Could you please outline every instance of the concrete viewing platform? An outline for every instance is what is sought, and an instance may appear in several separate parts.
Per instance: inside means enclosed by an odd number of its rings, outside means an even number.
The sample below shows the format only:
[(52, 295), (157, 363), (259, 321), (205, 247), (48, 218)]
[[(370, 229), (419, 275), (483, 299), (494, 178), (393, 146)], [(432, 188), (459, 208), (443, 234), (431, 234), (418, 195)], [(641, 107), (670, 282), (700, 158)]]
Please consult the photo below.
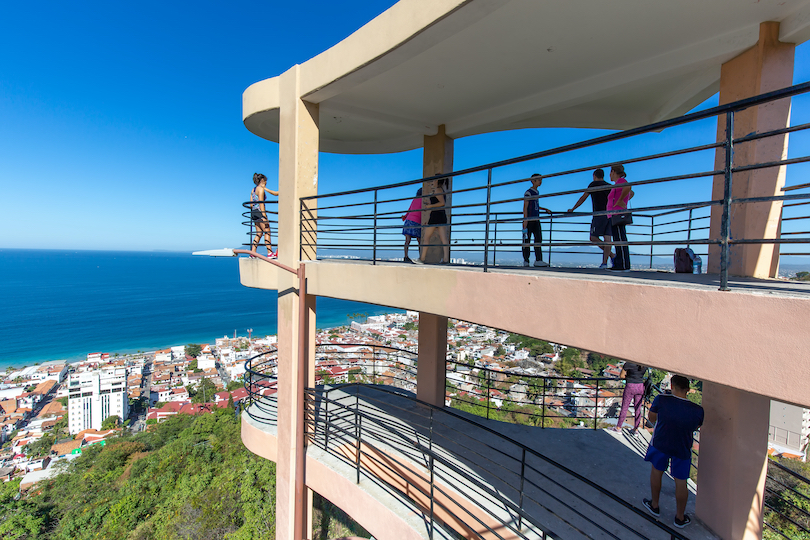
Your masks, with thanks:
[[(649, 435), (609, 432), (604, 430), (539, 428), (491, 421), (454, 411), (430, 410), (404, 392), (400, 396), (365, 386), (329, 389), (329, 413), (322, 401), (313, 410), (309, 432), (313, 434), (307, 452), (307, 485), (341, 507), (378, 538), (380, 523), (407, 523), (413, 539), (429, 537), (430, 496), (430, 458), (433, 454), (435, 538), (453, 537), (520, 538), (511, 527), (518, 528), (518, 516), (508, 501), (527, 512), (520, 529), (524, 538), (540, 538), (540, 527), (553, 538), (669, 538), (669, 534), (588, 484), (538, 456), (544, 456), (582, 476), (646, 514), (640, 500), (649, 496), (649, 464), (643, 461)], [(665, 475), (661, 499), (661, 522), (671, 528), (675, 509), (673, 480)], [(718, 538), (696, 519), (691, 526), (678, 532), (691, 539), (713, 539)], [(248, 432), (260, 429), (263, 437), (276, 438), (276, 426), (251, 420), (243, 425), (243, 440)], [(377, 511), (390, 516), (373, 515), (361, 505), (378, 500)], [(356, 438), (355, 410), (360, 414), (360, 457)], [(695, 492), (691, 492), (687, 512), (694, 516)], [(529, 452), (521, 459), (521, 444), (539, 455)], [(360, 484), (356, 484), (358, 460), (361, 465)], [(324, 415), (330, 418), (328, 436)]]

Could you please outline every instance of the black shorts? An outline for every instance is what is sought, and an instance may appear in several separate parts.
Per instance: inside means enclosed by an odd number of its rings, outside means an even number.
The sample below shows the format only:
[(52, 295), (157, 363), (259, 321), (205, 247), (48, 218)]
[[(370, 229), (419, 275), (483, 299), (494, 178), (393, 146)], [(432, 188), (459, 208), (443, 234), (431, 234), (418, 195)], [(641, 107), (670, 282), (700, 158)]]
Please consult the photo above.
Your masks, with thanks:
[(260, 210), (256, 209), (251, 209), (251, 219), (255, 222), (260, 222), (265, 223), (267, 222), (267, 218), (265, 216)]
[(601, 216), (594, 216), (592, 220), (590, 231), (590, 235), (598, 237), (606, 236), (611, 237), (612, 235), (612, 228), (609, 216), (603, 215)]
[(447, 224), (447, 218), (445, 210), (435, 210), (437, 211), (432, 211), (429, 215), (428, 225), (434, 225)]

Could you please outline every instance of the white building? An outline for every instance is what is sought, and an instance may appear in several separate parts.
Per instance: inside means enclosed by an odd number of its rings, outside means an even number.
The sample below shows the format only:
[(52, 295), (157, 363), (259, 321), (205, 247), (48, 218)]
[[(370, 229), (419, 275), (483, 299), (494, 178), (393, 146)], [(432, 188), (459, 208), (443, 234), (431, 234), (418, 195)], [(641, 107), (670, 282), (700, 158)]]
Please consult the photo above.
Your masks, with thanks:
[(808, 443), (810, 439), (810, 409), (800, 407), (772, 400), (770, 408), (769, 437), (769, 447), (775, 450), (780, 454), (786, 453), (800, 456), (803, 462), (807, 459), (808, 451)]
[(200, 354), (197, 358), (197, 368), (203, 370), (208, 369), (215, 368), (215, 364), (216, 362), (215, 358), (211, 355), (207, 354)]
[(164, 363), (171, 362), (173, 359), (172, 348), (167, 349), (155, 351), (155, 363)]
[(68, 384), (69, 394), (68, 410), (69, 414), (69, 431), (72, 436), (86, 429), (93, 429), (100, 430), (103, 420), (116, 414), (122, 421), (126, 419), (129, 413), (128, 400), (126, 389), (126, 370), (122, 368), (117, 368), (70, 375)]

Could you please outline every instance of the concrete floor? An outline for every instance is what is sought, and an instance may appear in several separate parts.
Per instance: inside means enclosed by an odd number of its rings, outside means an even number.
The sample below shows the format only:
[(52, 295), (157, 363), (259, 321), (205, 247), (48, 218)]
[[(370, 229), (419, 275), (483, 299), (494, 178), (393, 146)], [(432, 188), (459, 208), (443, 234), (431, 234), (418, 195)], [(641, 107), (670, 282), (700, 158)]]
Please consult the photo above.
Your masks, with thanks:
[[(434, 469), (437, 480), (489, 512), (496, 519), (514, 526), (518, 516), (506, 501), (519, 502), (520, 469), (525, 469), (523, 510), (530, 516), (522, 522), (525, 538), (540, 538), (540, 529), (551, 532), (552, 538), (670, 538), (669, 534), (647, 519), (641, 500), (649, 495), (649, 465), (643, 461), (647, 439), (601, 430), (579, 429), (545, 429), (501, 423), (469, 416), (477, 425), (462, 418), (434, 410), (431, 423), (429, 410), (411, 398), (379, 392), (372, 387), (361, 387), (359, 402), (364, 415), (362, 440), (389, 455), (405, 459), (427, 471), (428, 462), (420, 449), (429, 447), (428, 434), (433, 431)], [(674, 483), (671, 478), (665, 478), (662, 494), (660, 523), (671, 528), (674, 515)], [(715, 539), (714, 535), (696, 519), (691, 526), (677, 532), (690, 539)], [(336, 461), (331, 467), (354, 479), (354, 468), (338, 465), (337, 453), (314, 449), (322, 460)], [(577, 473), (641, 511), (641, 516), (577, 477)], [(330, 399), (344, 398), (347, 405), (353, 406), (355, 388), (350, 388), (351, 397), (339, 388), (330, 392)], [(337, 440), (333, 437), (328, 445), (330, 450), (354, 442)], [(345, 416), (346, 432), (353, 433), (353, 414)], [(522, 464), (520, 445), (524, 444), (530, 451)], [(692, 493), (686, 513), (694, 514), (694, 497)], [(402, 495), (388, 492), (392, 503)], [(404, 508), (404, 512), (412, 514), (414, 508)], [(543, 458), (562, 464), (563, 469)], [(363, 483), (374, 479), (364, 477)]]

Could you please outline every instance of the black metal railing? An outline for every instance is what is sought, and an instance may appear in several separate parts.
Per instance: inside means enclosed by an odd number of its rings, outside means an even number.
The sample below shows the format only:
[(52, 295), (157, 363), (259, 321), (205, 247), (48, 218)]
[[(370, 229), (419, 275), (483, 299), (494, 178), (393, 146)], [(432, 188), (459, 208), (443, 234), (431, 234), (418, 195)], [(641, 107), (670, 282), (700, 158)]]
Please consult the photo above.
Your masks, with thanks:
[(424, 514), (429, 538), (433, 538), (436, 525), (468, 537), (564, 538), (575, 532), (592, 538), (594, 534), (617, 539), (636, 538), (686, 538), (679, 533), (590, 480), (535, 450), (450, 410), (425, 403), (398, 389), (352, 383), (338, 386), (309, 389), (306, 396), (309, 414), (307, 434), (311, 443), (353, 467), (357, 484), (364, 479), (378, 484), (410, 500)]
[(781, 463), (770, 457), (768, 463), (765, 491), (765, 505), (764, 522), (766, 529), (763, 539), (768, 540), (775, 538), (793, 540), (810, 540), (810, 479), (782, 463), (788, 464), (794, 467), (804, 465), (800, 462), (791, 463), (785, 460)]
[(416, 373), (417, 353), (391, 346), (360, 343), (349, 343), (347, 344), (320, 344), (316, 346), (316, 385), (327, 384), (356, 383), (386, 385), (413, 391), (416, 389)]
[[(595, 429), (611, 424), (610, 419), (618, 419), (625, 383), (617, 378), (537, 375), (472, 366), (448, 360), (446, 364), (446, 399), (451, 407), (489, 419), (544, 427), (587, 427)], [(390, 346), (359, 343), (321, 344), (316, 346), (315, 385), (355, 383), (389, 386), (416, 392), (417, 356), (414, 352)], [(271, 388), (275, 388), (275, 350), (250, 359), (246, 365), (246, 384), (252, 404)]]
[[(347, 344), (317, 344), (315, 353), (316, 367), (315, 379), (317, 384), (337, 384), (351, 382), (388, 385), (409, 390), (415, 390), (416, 380), (416, 353), (390, 346), (359, 343)], [(245, 363), (244, 385), (248, 393), (248, 402), (247, 413), (253, 419), (266, 423), (275, 424), (277, 420), (277, 399), (275, 395), (277, 387), (277, 365), (278, 355), (276, 347), (247, 359)]]
[(249, 358), (245, 363), (244, 386), (248, 394), (246, 409), (248, 415), (259, 422), (276, 425), (278, 416), (276, 392), (277, 386), (277, 367), (278, 353), (276, 347)]
[(508, 422), (535, 425), (541, 427), (562, 427), (585, 426), (596, 429), (605, 425), (605, 419), (618, 418), (623, 396), (623, 380), (607, 377), (571, 377), (552, 375), (535, 375), (452, 362), (448, 360), (446, 376), (446, 396), (450, 401), (450, 406), (484, 417)]
[(242, 225), (248, 227), (247, 241), (241, 245), (250, 250), (257, 251), (259, 247), (266, 246), (266, 234), (270, 236), (271, 245), (277, 250), (278, 242), (278, 200), (268, 200), (263, 202), (265, 209), (261, 221), (258, 225), (256, 220), (252, 218), (252, 210), (261, 211), (257, 203), (248, 201), (241, 204), (245, 210), (242, 213), (243, 220)]
[[(806, 135), (810, 123), (735, 138), (734, 116), (747, 109), (810, 92), (810, 82), (796, 86), (630, 130), (519, 157), (433, 177), (376, 187), (301, 198), (301, 251), (317, 251), (318, 258), (347, 257), (379, 261), (402, 260), (402, 219), (419, 186), (434, 186), (439, 180), (448, 179), (451, 187), (444, 191), (449, 222), (449, 247), (456, 262), (481, 266), (485, 272), (491, 267), (521, 264), (523, 195), (531, 171), (542, 171), (544, 184), (538, 198), (541, 205), (557, 209), (538, 218), (544, 230), (543, 247), (549, 259), (568, 254), (590, 254), (596, 264), (601, 253), (588, 239), (589, 218), (608, 212), (567, 212), (590, 181), (590, 171), (620, 162), (627, 167), (629, 184), (636, 196), (631, 200), (634, 223), (627, 227), (628, 241), (612, 244), (631, 248), (636, 267), (672, 267), (672, 248), (691, 246), (708, 267), (709, 251), (719, 261), (721, 289), (727, 290), (731, 247), (761, 244), (775, 245), (783, 256), (810, 255), (807, 226), (810, 184), (803, 182), (803, 173), (810, 158), (803, 143), (790, 145), (787, 158), (755, 163), (735, 163), (733, 151), (759, 139)], [(731, 236), (732, 224), (740, 207), (774, 203), (782, 208), (779, 234), (762, 237)], [(758, 170), (785, 167), (788, 184), (781, 195), (758, 197), (737, 197), (732, 190), (734, 179)], [(667, 128), (674, 138), (694, 141), (697, 125), (711, 138), (671, 150), (644, 153), (660, 144), (653, 134)], [(616, 156), (608, 161), (597, 161), (582, 152), (598, 148), (597, 154)], [(717, 141), (715, 129), (704, 129), (718, 121), (726, 126), (722, 140)], [(639, 150), (627, 151), (628, 141)]]

